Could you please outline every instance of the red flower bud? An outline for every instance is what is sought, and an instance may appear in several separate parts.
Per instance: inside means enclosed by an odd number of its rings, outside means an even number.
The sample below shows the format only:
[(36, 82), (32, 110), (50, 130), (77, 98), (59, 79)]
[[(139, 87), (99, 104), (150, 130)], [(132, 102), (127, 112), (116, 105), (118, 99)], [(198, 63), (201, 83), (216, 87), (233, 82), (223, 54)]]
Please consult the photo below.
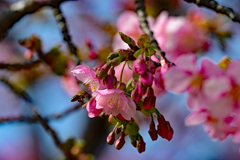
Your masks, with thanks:
[(111, 145), (115, 142), (115, 133), (114, 132), (110, 132), (110, 133), (107, 138), (107, 142), (110, 146)]
[(146, 94), (147, 90), (147, 86), (142, 83), (139, 82), (138, 84), (137, 82), (138, 94), (142, 96)]
[(117, 134), (121, 133), (121, 127), (117, 127), (115, 131), (116, 135)]
[(161, 114), (159, 115), (158, 115), (157, 119), (159, 124), (161, 124), (165, 122), (166, 121), (163, 115)]
[(118, 89), (125, 91), (126, 91), (126, 85), (123, 83), (119, 84), (118, 82)]
[(149, 97), (145, 97), (143, 104), (143, 105), (146, 110), (150, 110), (151, 108), (155, 106), (156, 101), (156, 97), (155, 96), (151, 96)]
[(154, 96), (154, 91), (152, 87), (148, 87), (147, 94), (148, 97), (153, 96)]
[(142, 55), (141, 55), (134, 61), (133, 68), (134, 72), (138, 74), (139, 75), (143, 75), (146, 71), (146, 63)]
[(115, 143), (115, 148), (119, 150), (124, 146), (125, 142), (125, 136), (124, 132), (122, 132), (119, 138)]
[(153, 121), (151, 121), (150, 126), (150, 128), (148, 132), (150, 136), (153, 141), (157, 140), (158, 136), (157, 134), (158, 134), (155, 128), (155, 125)]
[(144, 142), (142, 137), (140, 135), (138, 139), (137, 149), (139, 153), (141, 153), (145, 151), (145, 147), (146, 143)]
[(163, 123), (162, 123), (157, 126), (158, 128), (158, 134), (163, 138), (167, 139), (169, 141), (172, 139), (174, 131), (173, 131), (172, 127), (171, 127), (169, 122), (167, 121)]
[(151, 86), (153, 81), (153, 77), (152, 73), (148, 72), (144, 72), (146, 73), (140, 76), (140, 82), (144, 83), (146, 86)]
[(109, 62), (107, 63), (98, 70), (97, 69), (96, 76), (96, 77), (100, 79), (100, 80), (104, 78), (108, 75), (108, 72), (112, 65), (112, 64), (113, 63)]
[(149, 64), (148, 69), (153, 75), (155, 73), (156, 67), (153, 61), (154, 60), (149, 59)]
[(160, 89), (165, 90), (164, 81), (161, 71), (161, 66), (157, 68), (155, 72), (154, 79), (154, 83), (156, 86), (157, 87)]
[(117, 83), (117, 78), (115, 76), (109, 75), (106, 77), (105, 78), (103, 81), (104, 84), (107, 89), (111, 89), (115, 88), (115, 87)]
[(109, 75), (114, 76), (115, 76), (115, 71), (113, 67), (108, 71), (108, 73)]

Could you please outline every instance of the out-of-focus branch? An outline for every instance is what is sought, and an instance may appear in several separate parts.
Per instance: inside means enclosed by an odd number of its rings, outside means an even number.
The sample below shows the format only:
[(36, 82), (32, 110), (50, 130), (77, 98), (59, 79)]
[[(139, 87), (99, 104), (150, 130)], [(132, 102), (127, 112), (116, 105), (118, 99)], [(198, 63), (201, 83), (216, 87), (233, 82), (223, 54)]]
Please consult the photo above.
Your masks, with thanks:
[(232, 8), (224, 6), (219, 4), (214, 0), (183, 0), (189, 3), (195, 3), (196, 5), (205, 7), (215, 11), (215, 12), (224, 14), (225, 15), (232, 19), (234, 21), (240, 23), (240, 15), (234, 12)]
[(37, 60), (29, 63), (16, 63), (12, 64), (4, 63), (0, 63), (0, 69), (5, 69), (11, 71), (17, 71), (26, 69), (30, 69), (39, 65), (39, 63), (40, 65), (42, 61), (41, 60)]
[(63, 35), (63, 38), (65, 42), (66, 42), (71, 53), (72, 54), (76, 57), (77, 64), (80, 64), (80, 61), (77, 54), (77, 48), (73, 43), (71, 39), (71, 37), (69, 33), (66, 21), (59, 6), (55, 6), (57, 7), (53, 8), (53, 12), (55, 16), (56, 21), (57, 20), (59, 28), (60, 28)]
[[(0, 123), (4, 123), (19, 122), (33, 123), (38, 122), (38, 118), (35, 116), (30, 117), (28, 116), (16, 116), (14, 117), (3, 117), (1, 118), (0, 116)], [(53, 120), (56, 120), (64, 117), (77, 110), (81, 108), (82, 105), (81, 104), (77, 104), (60, 113), (56, 114), (55, 114), (50, 115), (42, 118), (47, 121)]]
[(151, 41), (151, 42), (156, 48), (159, 54), (156, 53), (155, 55), (160, 61), (162, 60), (166, 60), (168, 64), (173, 64), (173, 63), (167, 60), (165, 56), (165, 52), (163, 51), (162, 51), (153, 35), (153, 32), (150, 30), (149, 25), (147, 20), (147, 16), (145, 11), (144, 0), (135, 0), (136, 8), (136, 13), (137, 13), (140, 24), (140, 26), (142, 29), (144, 33), (148, 35)]
[(49, 132), (49, 133), (53, 139), (56, 145), (63, 153), (68, 160), (73, 160), (73, 157), (71, 155), (69, 150), (66, 150), (63, 144), (60, 140), (60, 139), (55, 131), (48, 125), (47, 120), (46, 120), (39, 114), (30, 97), (24, 90), (11, 83), (5, 79), (3, 78), (4, 79), (0, 79), (0, 81), (4, 83), (9, 87), (13, 90), (12, 91), (29, 103), (30, 108), (34, 115), (38, 120), (46, 131)]
[(63, 2), (68, 0), (55, 0), (37, 1), (29, 0), (27, 1), (19, 1), (15, 3), (12, 4), (7, 11), (3, 12), (0, 16), (0, 25), (1, 23), (0, 32), (0, 40), (4, 38), (6, 35), (8, 30), (17, 22), (24, 16), (28, 14), (32, 13), (45, 6), (50, 6), (55, 7), (53, 6), (58, 6)]

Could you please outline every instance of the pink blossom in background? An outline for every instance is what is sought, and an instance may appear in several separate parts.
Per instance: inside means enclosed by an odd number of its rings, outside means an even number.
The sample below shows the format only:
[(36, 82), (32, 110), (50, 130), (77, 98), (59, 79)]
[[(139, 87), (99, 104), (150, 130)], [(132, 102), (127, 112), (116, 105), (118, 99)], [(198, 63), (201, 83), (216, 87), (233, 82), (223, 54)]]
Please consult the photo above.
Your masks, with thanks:
[(192, 53), (194, 53), (200, 50), (205, 50), (208, 48), (210, 36), (206, 31), (195, 25), (188, 19), (185, 17), (178, 17), (168, 16), (168, 12), (164, 11), (157, 17), (156, 21), (153, 26), (154, 37), (155, 37), (159, 44), (162, 49), (166, 52), (167, 56), (174, 60), (175, 59), (179, 56), (183, 54)]
[[(118, 49), (125, 49), (129, 48), (127, 44), (121, 40), (121, 39), (118, 33), (121, 32), (122, 32), (127, 35), (131, 37), (136, 43), (138, 39), (143, 33), (140, 27), (139, 21), (137, 15), (134, 11), (125, 11), (118, 17), (117, 22), (117, 29), (118, 31), (116, 35), (114, 36), (112, 46), (113, 50), (115, 51)], [(153, 18), (149, 17), (148, 18), (148, 19), (150, 27), (151, 28), (153, 24)]]
[(101, 109), (107, 114), (111, 114), (114, 116), (118, 116), (116, 115), (121, 114), (124, 119), (129, 120), (136, 115), (136, 105), (134, 101), (130, 98), (129, 98), (124, 95), (122, 90), (116, 89), (106, 89), (104, 90), (98, 90), (98, 94), (96, 98), (96, 109)]

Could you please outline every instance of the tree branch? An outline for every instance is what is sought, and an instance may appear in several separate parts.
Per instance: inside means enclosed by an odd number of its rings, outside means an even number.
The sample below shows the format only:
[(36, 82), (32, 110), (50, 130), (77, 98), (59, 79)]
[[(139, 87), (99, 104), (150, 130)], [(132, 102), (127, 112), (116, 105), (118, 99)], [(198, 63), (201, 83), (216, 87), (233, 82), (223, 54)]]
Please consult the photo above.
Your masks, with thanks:
[(47, 120), (46, 120), (38, 113), (37, 109), (34, 105), (30, 97), (23, 89), (16, 86), (5, 79), (3, 78), (4, 79), (0, 79), (0, 81), (4, 83), (9, 87), (11, 88), (13, 92), (20, 96), (22, 98), (27, 102), (28, 102), (31, 110), (37, 119), (41, 124), (46, 131), (49, 132), (49, 133), (53, 139), (56, 145), (62, 152), (65, 156), (67, 160), (73, 160), (73, 157), (71, 155), (69, 150), (66, 150), (63, 144), (60, 140), (60, 139), (55, 131), (48, 125)]
[(55, 6), (57, 7), (53, 8), (53, 12), (55, 16), (56, 21), (57, 20), (59, 28), (60, 28), (63, 36), (64, 41), (66, 42), (71, 53), (72, 54), (76, 57), (77, 64), (80, 64), (80, 61), (77, 54), (77, 48), (73, 43), (71, 40), (71, 36), (70, 36), (66, 22), (66, 21), (59, 6)]
[[(38, 118), (35, 116), (31, 117), (27, 116), (16, 116), (14, 117), (0, 117), (0, 123), (4, 123), (19, 122), (34, 123), (38, 122)], [(82, 104), (78, 104), (74, 105), (75, 106), (69, 108), (61, 113), (49, 115), (50, 116), (43, 117), (44, 120), (48, 121), (52, 120), (56, 120), (62, 118), (79, 109), (81, 109)]]
[(219, 4), (214, 0), (183, 0), (189, 3), (195, 3), (196, 5), (205, 7), (215, 11), (215, 12), (224, 14), (225, 15), (232, 19), (234, 21), (240, 23), (240, 15), (236, 13), (229, 7), (224, 6)]
[(165, 53), (166, 52), (162, 51), (153, 35), (153, 32), (150, 30), (149, 25), (147, 20), (147, 16), (145, 11), (144, 0), (135, 0), (136, 8), (136, 12), (138, 16), (140, 24), (140, 26), (142, 29), (144, 33), (148, 35), (150, 39), (152, 44), (156, 47), (156, 49), (159, 54), (156, 53), (155, 55), (159, 60), (160, 63), (161, 61), (162, 60), (166, 60), (167, 63), (172, 64), (173, 64), (172, 62), (168, 61), (166, 57), (165, 58)]
[(45, 6), (50, 6), (55, 7), (53, 6), (58, 6), (63, 2), (68, 0), (50, 0), (48, 1), (43, 1), (39, 2), (33, 1), (20, 1), (12, 4), (7, 11), (3, 12), (0, 16), (0, 25), (1, 23), (0, 32), (0, 40), (4, 38), (6, 35), (8, 30), (17, 22), (24, 16), (28, 14), (32, 13)]
[(42, 61), (41, 60), (37, 60), (35, 61), (34, 61), (30, 63), (21, 63), (23, 64), (19, 63), (11, 64), (4, 63), (0, 63), (0, 69), (5, 69), (11, 71), (17, 71), (25, 69), (31, 69), (31, 68), (39, 65), (39, 63), (40, 65)]

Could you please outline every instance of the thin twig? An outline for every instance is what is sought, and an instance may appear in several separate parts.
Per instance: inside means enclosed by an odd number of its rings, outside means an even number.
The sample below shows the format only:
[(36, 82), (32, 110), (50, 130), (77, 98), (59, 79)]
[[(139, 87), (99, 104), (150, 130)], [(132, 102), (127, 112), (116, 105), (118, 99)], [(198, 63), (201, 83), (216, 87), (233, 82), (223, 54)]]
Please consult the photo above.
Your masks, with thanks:
[(26, 69), (30, 69), (39, 65), (39, 63), (40, 65), (42, 61), (41, 60), (37, 60), (29, 63), (16, 63), (12, 64), (4, 63), (0, 63), (0, 69), (5, 69), (11, 71), (17, 71)]
[[(8, 117), (0, 117), (0, 123), (4, 123), (19, 122), (34, 123), (38, 122), (38, 118), (35, 116), (29, 117), (31, 116), (24, 116), (20, 115), (22, 116)], [(51, 120), (55, 120), (65, 117), (71, 113), (72, 113), (77, 110), (81, 108), (82, 105), (81, 104), (77, 104), (73, 106), (62, 112), (57, 114), (53, 114), (48, 116), (43, 117), (47, 122)]]
[(40, 1), (36, 1), (30, 0), (28, 1), (19, 1), (11, 5), (8, 10), (7, 10), (0, 15), (0, 25), (1, 23), (0, 32), (0, 40), (4, 38), (7, 34), (7, 31), (17, 22), (23, 17), (28, 14), (32, 13), (45, 6), (54, 6), (58, 5), (63, 2), (68, 0), (58, 0)]
[(77, 64), (81, 64), (80, 63), (77, 53), (77, 48), (73, 43), (71, 39), (71, 36), (70, 36), (66, 22), (66, 21), (59, 6), (57, 6), (53, 8), (53, 12), (55, 16), (56, 21), (57, 20), (59, 28), (60, 28), (63, 35), (63, 38), (65, 42), (66, 42), (71, 53), (72, 54), (76, 57), (77, 61)]
[(144, 0), (135, 0), (136, 8), (136, 12), (138, 16), (140, 24), (140, 26), (142, 29), (144, 33), (148, 35), (150, 39), (152, 44), (156, 47), (157, 51), (161, 54), (160, 55), (156, 53), (155, 55), (159, 60), (160, 63), (161, 61), (162, 60), (166, 60), (167, 63), (172, 64), (172, 62), (168, 61), (166, 57), (165, 58), (165, 53), (166, 52), (162, 51), (153, 35), (153, 32), (150, 30), (149, 25), (147, 20), (147, 16), (145, 11)]
[(15, 85), (6, 80), (7, 79), (2, 78), (0, 81), (6, 84), (7, 86), (11, 88), (13, 92), (22, 98), (27, 102), (29, 103), (30, 108), (34, 115), (42, 125), (47, 132), (49, 132), (54, 141), (56, 145), (63, 153), (68, 160), (72, 160), (73, 159), (69, 151), (65, 149), (63, 144), (60, 140), (60, 139), (55, 131), (48, 125), (47, 120), (42, 117), (38, 112), (36, 108), (33, 103), (32, 99), (31, 98), (22, 88), (18, 87)]
[(232, 8), (224, 6), (220, 4), (214, 0), (183, 0), (189, 3), (195, 3), (196, 5), (205, 7), (215, 11), (215, 12), (220, 13), (221, 13), (227, 16), (234, 21), (240, 23), (240, 15), (234, 12)]

